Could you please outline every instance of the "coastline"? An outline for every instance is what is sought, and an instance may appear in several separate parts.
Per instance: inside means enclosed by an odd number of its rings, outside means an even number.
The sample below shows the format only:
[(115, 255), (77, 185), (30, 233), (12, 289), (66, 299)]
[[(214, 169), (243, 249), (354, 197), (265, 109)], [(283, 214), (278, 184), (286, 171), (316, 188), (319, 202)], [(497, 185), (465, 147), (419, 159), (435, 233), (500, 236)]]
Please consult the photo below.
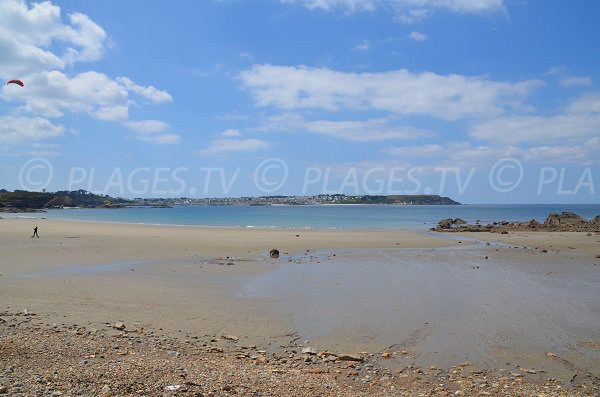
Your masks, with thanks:
[[(573, 387), (593, 385), (599, 366), (597, 346), (600, 340), (595, 323), (586, 320), (589, 307), (582, 304), (599, 296), (597, 286), (584, 284), (597, 276), (598, 234), (566, 233), (455, 234), (451, 236), (400, 230), (318, 229), (285, 229), (146, 225), (14, 218), (0, 220), (0, 298), (5, 321), (20, 318), (26, 309), (37, 326), (23, 331), (27, 335), (65, 332), (73, 338), (82, 336), (72, 331), (104, 328), (122, 320), (133, 333), (110, 331), (109, 340), (124, 340), (141, 329), (154, 329), (154, 334), (186, 344), (201, 341), (200, 354), (237, 355), (240, 346), (257, 346), (244, 360), (254, 366), (258, 350), (289, 359), (269, 368), (308, 377), (304, 370), (315, 369), (357, 385), (381, 386), (380, 382), (361, 382), (366, 377), (386, 376), (386, 386), (377, 393), (384, 395), (407, 381), (420, 383), (419, 377), (429, 380), (415, 387), (432, 387), (431, 381), (441, 374), (450, 375), (460, 364), (469, 361), (465, 374), (475, 379), (480, 375), (502, 379), (495, 383), (517, 385), (522, 381), (536, 390), (549, 376), (562, 380), (552, 386)], [(309, 355), (300, 353), (307, 346), (322, 352), (358, 354), (367, 350), (364, 360), (381, 369), (376, 375), (366, 364), (348, 368), (346, 361), (304, 360)], [(556, 310), (551, 320), (565, 329), (540, 333), (540, 326), (528, 312), (513, 311), (525, 300), (537, 311)], [(524, 332), (505, 329), (507, 340), (488, 346), (484, 339), (494, 336), (504, 317), (509, 321), (532, 321)], [(573, 293), (583, 294), (575, 327), (585, 327), (575, 332), (561, 313), (575, 302), (558, 302)], [(39, 228), (40, 239), (30, 237), (34, 222)], [(274, 247), (282, 252), (276, 260), (267, 255)], [(498, 292), (482, 287), (506, 282)], [(237, 335), (239, 343), (223, 340), (222, 335)], [(447, 336), (460, 331), (467, 326), (465, 336)], [(487, 300), (499, 316), (490, 316)], [(535, 297), (547, 293), (549, 304)], [(520, 376), (507, 375), (500, 370), (517, 372)], [(574, 374), (580, 379), (569, 383)]]

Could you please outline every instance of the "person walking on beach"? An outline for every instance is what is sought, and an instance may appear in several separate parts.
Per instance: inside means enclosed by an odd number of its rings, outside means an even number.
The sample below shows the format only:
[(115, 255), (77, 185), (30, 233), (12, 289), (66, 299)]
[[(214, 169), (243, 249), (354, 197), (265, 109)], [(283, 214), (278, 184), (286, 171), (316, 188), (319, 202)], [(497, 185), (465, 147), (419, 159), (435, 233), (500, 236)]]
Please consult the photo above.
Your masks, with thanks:
[(32, 238), (35, 237), (39, 238), (38, 232), (38, 228), (36, 225), (33, 229), (34, 232), (32, 236), (31, 236)]

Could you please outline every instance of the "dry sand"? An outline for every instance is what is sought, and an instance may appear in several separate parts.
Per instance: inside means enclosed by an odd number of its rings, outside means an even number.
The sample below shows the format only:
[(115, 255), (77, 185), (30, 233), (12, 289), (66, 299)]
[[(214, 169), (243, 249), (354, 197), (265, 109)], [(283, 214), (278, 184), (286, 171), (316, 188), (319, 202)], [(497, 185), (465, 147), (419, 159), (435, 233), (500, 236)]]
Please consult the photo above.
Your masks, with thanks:
[[(173, 376), (158, 375), (138, 362), (137, 377), (149, 376), (156, 383), (139, 392), (116, 383), (134, 382), (125, 375), (135, 358), (105, 353), (96, 366), (115, 364), (120, 370), (103, 379), (85, 378), (86, 393), (76, 393), (76, 384), (65, 387), (70, 369), (82, 362), (84, 346), (92, 344), (87, 350), (111, 349), (111, 344), (134, 340), (136, 353), (154, 366), (169, 350), (182, 352), (181, 361), (167, 359), (166, 370), (175, 371), (180, 368), (202, 374), (197, 360), (213, 362), (213, 370), (204, 373), (203, 395), (230, 395), (214, 370), (246, 374), (244, 379), (232, 377), (230, 383), (245, 383), (244, 396), (260, 391), (265, 395), (391, 395), (448, 394), (459, 389), (469, 395), (593, 395), (598, 392), (600, 329), (599, 258), (600, 236), (581, 233), (525, 233), (440, 236), (402, 231), (342, 231), (180, 227), (74, 222), (40, 219), (1, 219), (0, 228), (0, 318), (0, 353), (7, 369), (0, 376), (0, 387), (22, 381), (24, 391), (34, 390), (26, 383), (45, 371), (34, 372), (35, 362), (45, 363), (56, 372), (56, 389), (75, 395), (99, 395), (104, 384), (111, 386), (113, 395), (160, 395)], [(374, 367), (360, 363), (357, 369), (323, 355), (318, 358), (301, 354), (302, 347), (315, 346), (317, 350), (356, 354), (366, 349), (370, 355), (364, 356)], [(533, 318), (525, 330), (495, 329), (516, 312), (514, 319)], [(127, 331), (104, 335), (103, 329), (119, 320), (127, 324)], [(546, 294), (544, 303), (519, 292), (530, 287), (532, 294)], [(399, 288), (405, 291), (395, 306), (385, 306)], [(268, 251), (276, 247), (281, 253), (280, 259), (269, 259)], [(185, 395), (199, 395), (194, 386), (184, 384)], [(497, 279), (504, 283), (499, 291), (487, 291)], [(236, 344), (221, 337), (236, 334), (240, 339)], [(304, 323), (307, 306), (313, 320), (307, 327)], [(71, 359), (51, 360), (65, 350)], [(39, 227), (40, 238), (29, 238), (35, 225)], [(243, 351), (242, 364), (237, 360), (241, 347), (257, 346)], [(472, 356), (472, 366), (455, 367)], [(35, 383), (40, 390), (50, 391), (46, 383)], [(462, 332), (462, 326), (468, 338), (447, 336)], [(470, 238), (492, 241), (490, 245), (474, 242)], [(276, 355), (265, 363), (259, 356)], [(316, 339), (303, 343), (312, 331)], [(320, 289), (310, 289), (316, 278)], [(203, 383), (190, 375), (193, 385)], [(255, 367), (257, 359), (268, 366)], [(303, 387), (287, 389), (300, 381)], [(265, 378), (277, 383), (270, 388)], [(396, 331), (398, 339), (387, 341)], [(18, 351), (31, 351), (20, 358)], [(17, 368), (31, 368), (26, 374)], [(438, 294), (448, 288), (455, 292)], [(301, 295), (311, 290), (314, 296)], [(562, 314), (571, 311), (572, 319)], [(540, 337), (528, 335), (534, 330)]]

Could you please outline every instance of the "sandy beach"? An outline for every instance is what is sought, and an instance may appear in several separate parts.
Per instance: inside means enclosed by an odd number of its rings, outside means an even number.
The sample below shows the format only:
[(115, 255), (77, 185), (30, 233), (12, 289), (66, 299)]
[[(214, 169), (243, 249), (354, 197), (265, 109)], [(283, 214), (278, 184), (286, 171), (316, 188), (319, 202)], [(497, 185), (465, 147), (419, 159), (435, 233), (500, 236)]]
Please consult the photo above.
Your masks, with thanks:
[[(302, 382), (302, 386), (330, 384), (330, 389), (303, 388), (285, 394), (280, 387), (250, 386), (248, 390), (261, 390), (269, 395), (397, 395), (399, 390), (420, 391), (449, 395), (461, 389), (464, 395), (478, 395), (466, 385), (472, 384), (487, 395), (505, 395), (520, 387), (528, 392), (507, 395), (593, 395), (598, 391), (600, 367), (600, 237), (598, 233), (511, 233), (507, 235), (484, 233), (449, 235), (392, 230), (300, 230), (245, 228), (208, 228), (73, 222), (43, 219), (0, 219), (0, 285), (2, 352), (13, 355), (0, 382), (2, 387), (26, 375), (16, 368), (34, 367), (35, 359), (15, 356), (15, 347), (37, 346), (38, 352), (48, 349), (50, 340), (57, 349), (76, 349), (76, 357), (88, 343), (92, 350), (111, 343), (136, 342), (134, 352), (152, 362), (167, 351), (177, 351), (182, 367), (193, 368), (191, 358), (206, 354), (224, 371), (241, 372), (246, 364), (252, 369), (251, 379), (276, 373), (283, 374), (279, 382)], [(163, 392), (165, 379), (157, 379), (152, 392), (124, 391), (113, 378), (100, 381), (89, 388), (102, 395), (100, 388), (113, 381), (105, 395), (157, 395), (156, 386)], [(102, 360), (116, 360), (127, 370), (132, 356), (109, 353)], [(52, 363), (60, 377), (67, 376), (62, 364)], [(214, 374), (204, 381), (205, 386), (221, 382)], [(188, 384), (178, 395), (196, 395)], [(269, 249), (279, 249), (280, 258), (269, 258)], [(37, 224), (41, 238), (29, 237)], [(346, 353), (360, 361), (341, 360)], [(116, 322), (123, 322), (124, 329), (115, 329)], [(229, 395), (221, 389), (211, 395)], [(326, 377), (328, 381), (314, 380), (314, 376)], [(27, 344), (18, 335), (27, 335)]]

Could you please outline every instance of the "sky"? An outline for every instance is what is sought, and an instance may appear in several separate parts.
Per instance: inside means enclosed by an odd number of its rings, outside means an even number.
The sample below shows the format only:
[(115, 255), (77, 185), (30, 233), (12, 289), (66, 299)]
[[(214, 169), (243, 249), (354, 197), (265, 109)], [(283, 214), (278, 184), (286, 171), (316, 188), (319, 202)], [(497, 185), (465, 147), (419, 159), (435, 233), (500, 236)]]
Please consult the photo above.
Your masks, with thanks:
[(593, 0), (185, 0), (174, 1), (58, 0), (40, 2), (0, 0), (0, 80), (20, 79), (25, 85), (3, 84), (0, 89), (0, 188), (48, 191), (81, 189), (121, 197), (229, 197), (271, 195), (353, 194), (440, 194), (464, 203), (600, 203), (600, 55), (598, 49), (600, 2)]

